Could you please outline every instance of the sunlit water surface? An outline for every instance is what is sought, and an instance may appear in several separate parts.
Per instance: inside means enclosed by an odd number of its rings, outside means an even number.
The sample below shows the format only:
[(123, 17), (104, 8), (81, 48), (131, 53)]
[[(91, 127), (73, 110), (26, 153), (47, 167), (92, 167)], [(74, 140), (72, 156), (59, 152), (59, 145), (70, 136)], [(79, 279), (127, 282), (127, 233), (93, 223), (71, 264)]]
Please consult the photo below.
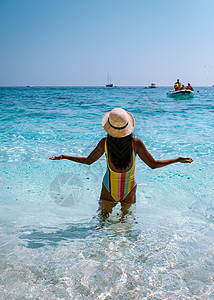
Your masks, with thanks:
[[(214, 216), (213, 187), (214, 136), (213, 132), (214, 88), (195, 88), (195, 98), (183, 100), (170, 99), (165, 95), (170, 88), (161, 88), (153, 89), (120, 87), (110, 88), (34, 88), (0, 88), (0, 154), (1, 170), (0, 185), (1, 189), (0, 202), (0, 299), (214, 299)], [(98, 203), (102, 180), (106, 167), (105, 156), (91, 166), (80, 165), (70, 161), (52, 161), (48, 159), (51, 155), (68, 154), (87, 156), (105, 134), (101, 124), (102, 115), (115, 107), (123, 107), (134, 115), (136, 122), (134, 135), (142, 139), (147, 148), (156, 159), (163, 159), (185, 156), (194, 158), (193, 164), (174, 164), (161, 169), (152, 170), (137, 158), (136, 176), (138, 184), (137, 201), (123, 222), (120, 222), (121, 213), (119, 205), (115, 207), (105, 226), (97, 231), (99, 221), (97, 215)]]

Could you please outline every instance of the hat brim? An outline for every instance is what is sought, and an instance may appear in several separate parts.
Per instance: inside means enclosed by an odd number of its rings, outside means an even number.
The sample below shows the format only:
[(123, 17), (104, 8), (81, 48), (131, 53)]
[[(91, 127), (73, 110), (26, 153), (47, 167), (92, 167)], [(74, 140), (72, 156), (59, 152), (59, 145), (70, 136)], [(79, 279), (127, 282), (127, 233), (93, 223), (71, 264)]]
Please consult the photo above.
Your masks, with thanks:
[(128, 125), (123, 129), (115, 129), (111, 127), (108, 121), (109, 115), (110, 112), (109, 112), (105, 114), (102, 119), (102, 125), (104, 129), (110, 136), (120, 138), (130, 135), (134, 130), (135, 121), (133, 116), (131, 113), (127, 112), (128, 116)]

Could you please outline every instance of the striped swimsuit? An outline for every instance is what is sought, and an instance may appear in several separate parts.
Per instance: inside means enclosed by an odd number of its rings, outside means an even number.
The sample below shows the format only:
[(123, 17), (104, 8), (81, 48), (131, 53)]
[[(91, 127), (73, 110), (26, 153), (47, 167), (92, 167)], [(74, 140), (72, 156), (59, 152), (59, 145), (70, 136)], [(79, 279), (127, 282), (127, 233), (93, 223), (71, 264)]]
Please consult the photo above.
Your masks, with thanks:
[(103, 183), (106, 189), (108, 190), (115, 201), (123, 201), (126, 197), (133, 189), (136, 185), (136, 181), (134, 172), (135, 170), (135, 166), (136, 156), (133, 149), (132, 159), (133, 163), (131, 168), (129, 171), (121, 173), (116, 172), (111, 169), (108, 162), (107, 142), (107, 138), (105, 141), (105, 151), (107, 162), (107, 170), (104, 176)]

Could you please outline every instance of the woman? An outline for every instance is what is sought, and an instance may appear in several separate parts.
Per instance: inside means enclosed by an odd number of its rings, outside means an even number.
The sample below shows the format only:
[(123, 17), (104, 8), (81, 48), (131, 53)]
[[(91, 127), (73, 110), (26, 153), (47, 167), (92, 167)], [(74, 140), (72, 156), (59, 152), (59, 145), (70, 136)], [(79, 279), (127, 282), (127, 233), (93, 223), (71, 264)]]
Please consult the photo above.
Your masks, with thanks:
[(163, 167), (176, 162), (187, 163), (194, 161), (190, 158), (179, 157), (174, 159), (164, 160), (155, 160), (148, 151), (143, 143), (140, 139), (131, 137), (135, 123), (134, 118), (130, 113), (120, 108), (115, 108), (103, 116), (102, 123), (103, 126), (108, 135), (107, 138), (101, 139), (95, 149), (90, 153), (88, 157), (78, 157), (63, 155), (51, 157), (50, 159), (55, 160), (67, 159), (76, 162), (90, 165), (99, 159), (105, 151), (107, 163), (107, 170), (103, 180), (100, 198), (100, 205), (101, 215), (104, 221), (116, 204), (120, 201), (123, 214), (127, 214), (129, 206), (136, 202), (136, 191), (137, 185), (135, 175), (135, 167), (136, 155), (152, 169)]

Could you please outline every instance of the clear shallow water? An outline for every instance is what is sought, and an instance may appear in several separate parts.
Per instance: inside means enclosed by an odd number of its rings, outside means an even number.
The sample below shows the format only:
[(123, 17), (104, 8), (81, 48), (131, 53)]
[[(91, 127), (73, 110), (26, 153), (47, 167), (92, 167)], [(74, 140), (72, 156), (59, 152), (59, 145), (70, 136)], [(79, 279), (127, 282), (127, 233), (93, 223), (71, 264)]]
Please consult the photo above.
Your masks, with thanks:
[[(0, 294), (2, 298), (13, 299), (213, 299), (214, 289), (214, 221), (213, 186), (214, 136), (213, 132), (214, 88), (195, 88), (195, 98), (188, 100), (176, 100), (168, 98), (166, 94), (169, 88), (152, 89), (120, 87), (111, 89), (101, 88), (38, 88), (0, 88), (0, 157), (1, 171), (0, 184), (1, 188), (0, 203)], [(88, 154), (105, 134), (101, 124), (102, 115), (116, 106), (122, 107), (133, 113), (136, 121), (135, 136), (141, 138), (155, 159), (165, 159), (180, 156), (190, 156), (195, 160), (191, 165), (175, 164), (161, 169), (151, 170), (138, 159), (136, 170), (138, 184), (137, 202), (124, 222), (120, 222), (120, 207), (116, 206), (104, 229), (96, 230), (98, 223), (96, 216), (101, 185), (106, 166), (104, 157), (90, 167), (67, 161), (49, 161), (49, 156), (65, 153), (81, 156)]]

